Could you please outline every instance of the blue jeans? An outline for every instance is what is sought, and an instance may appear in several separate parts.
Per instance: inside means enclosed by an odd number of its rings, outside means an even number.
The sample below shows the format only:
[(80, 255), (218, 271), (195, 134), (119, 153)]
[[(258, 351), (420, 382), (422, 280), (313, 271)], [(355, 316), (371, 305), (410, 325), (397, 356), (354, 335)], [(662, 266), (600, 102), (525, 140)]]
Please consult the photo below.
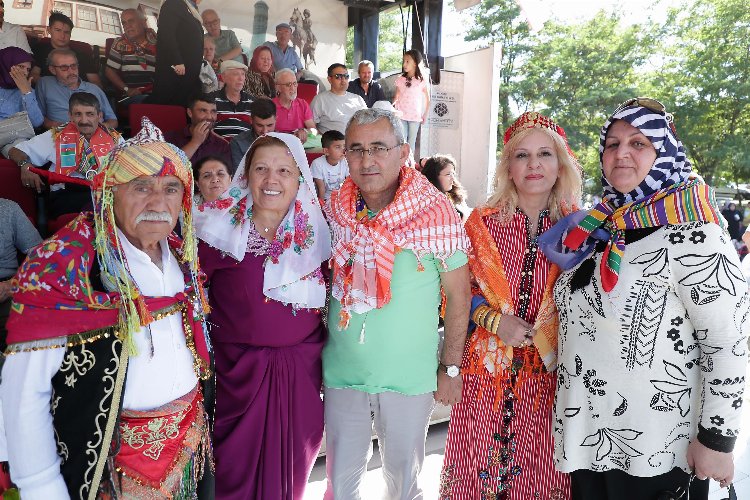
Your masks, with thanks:
[(420, 126), (421, 122), (401, 120), (405, 137), (410, 147), (411, 153), (415, 160), (418, 160), (415, 149), (416, 145), (416, 141)]

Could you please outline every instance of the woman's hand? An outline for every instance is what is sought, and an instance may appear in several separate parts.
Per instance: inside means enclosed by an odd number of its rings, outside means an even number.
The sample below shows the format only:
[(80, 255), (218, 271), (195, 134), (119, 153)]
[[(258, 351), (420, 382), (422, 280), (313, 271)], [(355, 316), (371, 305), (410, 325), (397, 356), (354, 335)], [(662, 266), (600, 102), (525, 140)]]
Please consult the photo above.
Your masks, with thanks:
[(532, 329), (533, 325), (516, 316), (509, 314), (505, 314), (500, 318), (497, 330), (497, 334), (505, 344), (514, 347), (524, 347), (531, 344), (533, 336), (536, 332)]
[(4, 302), (12, 297), (11, 289), (12, 291), (11, 282), (11, 278), (4, 281), (0, 281), (0, 302)]
[(28, 69), (20, 65), (13, 65), (10, 70), (10, 75), (14, 81), (16, 85), (22, 94), (28, 94), (32, 89), (31, 84), (31, 80)]
[(688, 465), (693, 471), (699, 480), (703, 480), (707, 478), (711, 478), (718, 482), (722, 488), (729, 486), (733, 479), (734, 471), (733, 454), (711, 450), (702, 444), (695, 438), (688, 446), (687, 455), (687, 461)]
[(184, 64), (181, 64), (177, 65), (173, 65), (172, 67), (176, 74), (182, 76), (186, 75), (185, 74), (185, 66)]

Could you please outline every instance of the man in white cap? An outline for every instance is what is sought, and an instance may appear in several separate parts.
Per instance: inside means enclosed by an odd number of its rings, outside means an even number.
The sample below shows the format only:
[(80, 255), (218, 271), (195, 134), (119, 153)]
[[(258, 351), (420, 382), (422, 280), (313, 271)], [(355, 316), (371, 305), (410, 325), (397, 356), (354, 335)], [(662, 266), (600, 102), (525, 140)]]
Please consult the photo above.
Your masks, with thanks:
[(217, 116), (215, 128), (216, 133), (228, 140), (241, 133), (250, 129), (252, 124), (251, 119), (250, 105), (253, 100), (243, 89), (248, 67), (242, 63), (232, 60), (222, 61), (220, 68), (220, 73), (225, 84), (223, 88), (211, 94), (216, 103)]
[(304, 67), (294, 47), (289, 45), (292, 35), (292, 27), (287, 23), (281, 23), (276, 26), (276, 32), (277, 42), (265, 42), (264, 46), (268, 46), (271, 50), (273, 59), (273, 63), (276, 70), (287, 68), (291, 70), (295, 73), (298, 81), (302, 76)]

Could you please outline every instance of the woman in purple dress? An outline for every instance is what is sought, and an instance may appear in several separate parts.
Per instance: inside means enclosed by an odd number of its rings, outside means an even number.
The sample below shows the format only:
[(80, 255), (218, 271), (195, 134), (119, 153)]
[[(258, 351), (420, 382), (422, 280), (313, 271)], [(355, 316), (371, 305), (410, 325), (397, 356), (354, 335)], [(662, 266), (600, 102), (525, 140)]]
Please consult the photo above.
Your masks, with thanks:
[(326, 289), (320, 267), (331, 255), (330, 233), (316, 198), (312, 176), (300, 141), (294, 135), (271, 133), (256, 140), (243, 159), (227, 192), (218, 199), (198, 207), (196, 218), (201, 266), (209, 278), (211, 338), (214, 346), (217, 380), (214, 443), (217, 499), (300, 499), (322, 440), (323, 410), (320, 394), (322, 378), (320, 356), (325, 336), (325, 329), (319, 309), (325, 305)]

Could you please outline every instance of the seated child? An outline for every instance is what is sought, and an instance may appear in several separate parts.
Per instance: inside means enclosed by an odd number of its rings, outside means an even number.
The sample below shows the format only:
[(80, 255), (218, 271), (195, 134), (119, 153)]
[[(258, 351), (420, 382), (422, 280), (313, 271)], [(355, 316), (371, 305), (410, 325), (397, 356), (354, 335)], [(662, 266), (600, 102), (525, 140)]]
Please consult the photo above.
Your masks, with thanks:
[(330, 198), (331, 192), (339, 189), (349, 174), (349, 170), (347, 162), (344, 156), (345, 151), (344, 140), (344, 135), (340, 132), (336, 130), (329, 130), (322, 135), (321, 139), (324, 155), (312, 161), (311, 168), (317, 192), (319, 198), (328, 201)]

